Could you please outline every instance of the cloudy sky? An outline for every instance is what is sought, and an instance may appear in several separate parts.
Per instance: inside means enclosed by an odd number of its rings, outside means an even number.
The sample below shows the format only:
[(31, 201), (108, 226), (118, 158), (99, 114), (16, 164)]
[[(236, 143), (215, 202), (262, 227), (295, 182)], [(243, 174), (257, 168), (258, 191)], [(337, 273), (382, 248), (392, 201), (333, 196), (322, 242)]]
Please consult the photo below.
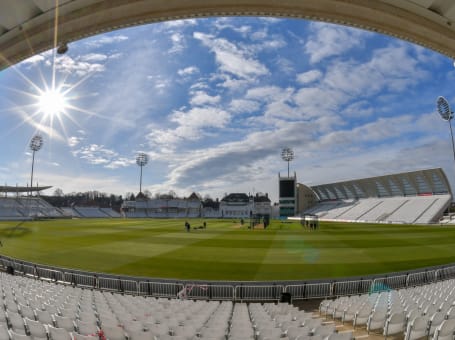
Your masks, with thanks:
[[(151, 159), (143, 169), (143, 188), (155, 193), (166, 193), (172, 190), (184, 197), (194, 191), (215, 198), (230, 192), (268, 192), (273, 201), (277, 201), (278, 173), (287, 175), (287, 165), (280, 157), (281, 148), (292, 147), (296, 156), (290, 167), (297, 175), (299, 182), (311, 185), (434, 167), (443, 167), (451, 182), (455, 184), (455, 174), (448, 124), (438, 117), (435, 106), (436, 98), (442, 94), (455, 106), (455, 69), (452, 60), (418, 46), (378, 34), (330, 24), (299, 20), (247, 18), (216, 18), (167, 22), (121, 30), (71, 43), (67, 54), (54, 56), (52, 51), (37, 55), (15, 66), (0, 72), (0, 182), (10, 185), (25, 185), (30, 182), (31, 158), (29, 143), (34, 133), (42, 134), (44, 146), (36, 155), (35, 180), (40, 184), (61, 188), (64, 193), (93, 190), (124, 195), (139, 190), (139, 168), (134, 161), (138, 152), (146, 152)], [(55, 88), (65, 96), (64, 112), (53, 114), (46, 110), (42, 93), (53, 86), (53, 68), (55, 72)]]

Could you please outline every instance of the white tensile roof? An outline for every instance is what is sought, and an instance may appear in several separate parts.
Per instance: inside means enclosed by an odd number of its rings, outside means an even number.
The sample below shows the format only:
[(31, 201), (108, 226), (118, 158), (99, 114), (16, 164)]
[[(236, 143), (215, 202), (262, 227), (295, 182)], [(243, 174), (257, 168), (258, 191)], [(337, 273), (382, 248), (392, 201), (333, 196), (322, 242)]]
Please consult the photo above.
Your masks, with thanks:
[(430, 169), (373, 177), (312, 186), (311, 188), (318, 196), (320, 200), (359, 199), (359, 198), (378, 197), (413, 196), (419, 196), (441, 194), (451, 194), (450, 185), (444, 172), (441, 168)]

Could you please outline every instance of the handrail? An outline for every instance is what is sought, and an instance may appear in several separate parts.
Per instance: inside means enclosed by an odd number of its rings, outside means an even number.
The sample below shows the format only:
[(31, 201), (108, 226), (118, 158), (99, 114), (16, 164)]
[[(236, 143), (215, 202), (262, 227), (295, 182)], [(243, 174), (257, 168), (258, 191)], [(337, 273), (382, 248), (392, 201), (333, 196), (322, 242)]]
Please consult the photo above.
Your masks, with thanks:
[(455, 268), (453, 264), (418, 271), (397, 273), (386, 275), (373, 275), (360, 278), (351, 278), (335, 280), (301, 281), (264, 281), (260, 282), (236, 281), (195, 281), (156, 279), (140, 277), (123, 276), (77, 270), (37, 264), (12, 258), (4, 255), (0, 255), (0, 266), (9, 273), (14, 273), (41, 280), (46, 280), (84, 288), (104, 290), (128, 294), (170, 298), (183, 297), (193, 299), (242, 301), (277, 301), (285, 298), (284, 294), (291, 295), (292, 299), (297, 300), (321, 298), (334, 298), (340, 296), (363, 294), (417, 286), (455, 278)]

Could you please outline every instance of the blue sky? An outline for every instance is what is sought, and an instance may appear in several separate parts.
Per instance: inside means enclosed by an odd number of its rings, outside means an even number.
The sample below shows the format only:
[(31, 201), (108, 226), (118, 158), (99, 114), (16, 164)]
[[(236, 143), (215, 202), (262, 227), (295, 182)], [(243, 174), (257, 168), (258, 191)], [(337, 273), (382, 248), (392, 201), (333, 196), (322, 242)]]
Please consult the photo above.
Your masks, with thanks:
[[(195, 191), (203, 196), (220, 197), (229, 192), (267, 192), (276, 202), (278, 173), (287, 174), (287, 164), (279, 158), (282, 147), (292, 147), (296, 156), (290, 171), (296, 171), (299, 182), (311, 185), (434, 167), (443, 167), (451, 182), (455, 184), (455, 171), (447, 123), (438, 118), (435, 106), (437, 96), (444, 95), (455, 106), (455, 69), (452, 60), (418, 46), (378, 34), (337, 25), (300, 20), (243, 17), (239, 18), (215, 18), (167, 22), (125, 29), (71, 43), (67, 54), (54, 56), (52, 51), (37, 55), (0, 73), (0, 179), (7, 185), (26, 185), (30, 180), (31, 154), (27, 145), (36, 132), (44, 137), (44, 146), (36, 155), (35, 180), (40, 184), (62, 189), (64, 193), (93, 190), (124, 195), (139, 190), (139, 167), (134, 163), (137, 152), (146, 152), (151, 158), (143, 170), (143, 188), (155, 193), (166, 193), (172, 190), (184, 197)], [(65, 112), (52, 116), (39, 111), (38, 90), (51, 85), (54, 66), (56, 85), (66, 92)]]

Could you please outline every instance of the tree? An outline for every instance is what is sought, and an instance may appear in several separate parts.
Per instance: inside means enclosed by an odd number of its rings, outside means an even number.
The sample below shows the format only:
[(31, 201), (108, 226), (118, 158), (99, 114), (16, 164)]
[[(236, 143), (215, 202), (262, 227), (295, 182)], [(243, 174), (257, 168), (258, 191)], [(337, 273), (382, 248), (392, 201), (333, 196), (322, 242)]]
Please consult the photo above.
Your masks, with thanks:
[(61, 190), (63, 189), (57, 188), (56, 188), (53, 195), (59, 197), (63, 197), (64, 195), (63, 191)]

